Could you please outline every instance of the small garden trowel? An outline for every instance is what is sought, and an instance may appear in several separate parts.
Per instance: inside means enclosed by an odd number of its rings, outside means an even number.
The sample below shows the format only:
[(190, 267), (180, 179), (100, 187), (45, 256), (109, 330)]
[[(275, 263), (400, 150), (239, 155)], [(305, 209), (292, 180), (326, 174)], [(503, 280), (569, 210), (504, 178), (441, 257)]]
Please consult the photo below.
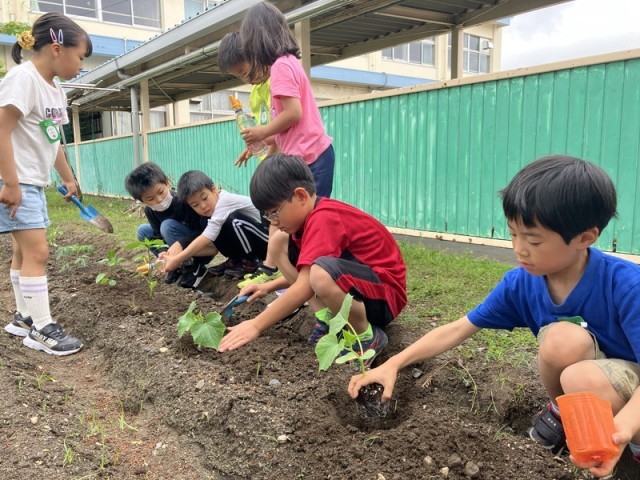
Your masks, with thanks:
[[(74, 194), (70, 199), (80, 210), (80, 216), (84, 219), (88, 221), (101, 230), (107, 233), (113, 233), (113, 226), (107, 219), (91, 206), (84, 206)], [(60, 193), (65, 197), (68, 193), (67, 189), (62, 185), (58, 185), (57, 188)]]
[(234, 307), (247, 301), (250, 296), (246, 295), (244, 296), (236, 296), (229, 302), (224, 306), (221, 312), (222, 319), (225, 320), (231, 318), (233, 315), (233, 309)]

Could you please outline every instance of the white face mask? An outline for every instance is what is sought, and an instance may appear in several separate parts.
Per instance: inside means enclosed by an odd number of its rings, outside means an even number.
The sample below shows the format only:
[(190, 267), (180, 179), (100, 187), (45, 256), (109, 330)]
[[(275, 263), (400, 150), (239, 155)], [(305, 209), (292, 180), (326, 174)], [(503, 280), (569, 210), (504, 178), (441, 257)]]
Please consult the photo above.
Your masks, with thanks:
[(172, 196), (171, 191), (167, 189), (167, 194), (165, 198), (160, 202), (158, 204), (151, 206), (150, 204), (149, 206), (153, 211), (160, 212), (167, 210), (170, 206), (172, 202)]

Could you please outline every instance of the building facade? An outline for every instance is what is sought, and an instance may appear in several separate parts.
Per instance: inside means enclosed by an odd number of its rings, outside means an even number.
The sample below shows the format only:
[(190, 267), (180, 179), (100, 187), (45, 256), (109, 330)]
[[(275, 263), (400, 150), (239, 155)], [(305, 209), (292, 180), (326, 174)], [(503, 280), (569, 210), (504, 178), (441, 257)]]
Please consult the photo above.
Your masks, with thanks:
[[(85, 60), (84, 67), (89, 70), (136, 47), (143, 42), (220, 3), (208, 0), (4, 0), (0, 4), (0, 23), (16, 21), (31, 24), (43, 13), (55, 11), (71, 17), (90, 34), (94, 48), (93, 56)], [(311, 68), (310, 74), (313, 91), (318, 101), (328, 100), (395, 88), (450, 79), (450, 35), (441, 35), (340, 61)], [(232, 114), (227, 96), (231, 92), (247, 106), (250, 86), (241, 86), (229, 92), (213, 93), (172, 104), (170, 108), (155, 108), (150, 113), (151, 129), (175, 124), (204, 121)], [(463, 77), (500, 71), (501, 30), (507, 22), (494, 22), (465, 29), (464, 42)], [(87, 115), (83, 118), (81, 135), (83, 140), (131, 133), (131, 115), (126, 112), (103, 112)], [(13, 64), (10, 53), (15, 37), (0, 34), (0, 58), (9, 69)]]

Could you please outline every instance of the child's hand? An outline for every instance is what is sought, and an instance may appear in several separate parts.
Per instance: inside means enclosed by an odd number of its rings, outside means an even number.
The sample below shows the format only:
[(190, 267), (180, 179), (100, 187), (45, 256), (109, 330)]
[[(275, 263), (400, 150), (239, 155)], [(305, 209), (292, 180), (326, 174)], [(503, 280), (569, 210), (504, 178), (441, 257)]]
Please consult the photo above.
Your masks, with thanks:
[(177, 260), (176, 256), (171, 255), (167, 252), (163, 252), (159, 254), (159, 258), (164, 262), (161, 267), (162, 271), (167, 272), (175, 270), (180, 267), (181, 262)]
[(246, 301), (251, 302), (259, 298), (266, 296), (270, 291), (269, 289), (265, 288), (265, 284), (250, 284), (243, 287), (240, 291), (239, 296), (244, 296), (246, 295), (250, 297)]
[(65, 195), (65, 199), (69, 202), (72, 196), (77, 196), (78, 194), (77, 184), (76, 184), (75, 180), (73, 181), (63, 181), (61, 182), (62, 184), (66, 189), (68, 193)]
[(247, 149), (245, 149), (239, 156), (234, 164), (234, 165), (239, 167), (244, 165), (245, 166), (247, 165), (248, 161), (251, 157), (252, 156), (251, 152)]
[(13, 185), (8, 185), (5, 183), (0, 190), (0, 204), (4, 204), (8, 208), (10, 209), (9, 218), (13, 220), (17, 211), (18, 207), (21, 202), (22, 193), (20, 189), (19, 184)]
[(265, 131), (267, 127), (263, 126), (258, 126), (246, 129), (240, 132), (246, 144), (249, 145), (264, 140), (268, 136)]
[(254, 320), (246, 320), (235, 326), (228, 327), (229, 333), (225, 336), (223, 338), (218, 349), (219, 352), (234, 350), (248, 343), (258, 337), (261, 332), (257, 327)]
[(578, 462), (572, 455), (570, 458), (571, 462), (579, 468), (588, 469), (590, 473), (596, 477), (603, 477), (611, 474), (619, 460), (626, 446), (630, 441), (632, 437), (631, 431), (628, 428), (618, 424), (614, 417), (614, 433), (612, 436), (613, 443), (618, 446), (619, 451), (616, 457), (610, 460), (603, 462)]
[(398, 371), (394, 368), (386, 363), (371, 370), (365, 375), (360, 374), (352, 376), (348, 388), (348, 392), (351, 397), (355, 399), (358, 396), (360, 388), (371, 383), (378, 383), (382, 385), (384, 389), (381, 399), (381, 402), (386, 402), (390, 400), (392, 396), (395, 383), (396, 383)]

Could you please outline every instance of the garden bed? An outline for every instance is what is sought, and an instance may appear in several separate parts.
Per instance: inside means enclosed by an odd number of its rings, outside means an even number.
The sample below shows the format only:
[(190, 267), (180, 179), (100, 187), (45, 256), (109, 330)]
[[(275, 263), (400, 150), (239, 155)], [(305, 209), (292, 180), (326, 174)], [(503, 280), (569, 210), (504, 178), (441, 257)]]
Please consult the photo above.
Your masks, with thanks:
[[(19, 338), (0, 333), (0, 477), (14, 480), (91, 478), (208, 479), (459, 479), (516, 480), (589, 478), (571, 467), (567, 457), (556, 457), (520, 435), (544, 400), (533, 360), (528, 364), (505, 368), (456, 351), (401, 372), (391, 413), (384, 419), (361, 419), (346, 392), (348, 378), (357, 370), (351, 366), (333, 366), (328, 372), (318, 373), (313, 349), (305, 343), (313, 322), (309, 309), (264, 333), (259, 339), (235, 352), (225, 353), (196, 349), (189, 335), (177, 338), (176, 322), (193, 300), (205, 312), (217, 309), (237, 292), (234, 281), (207, 279), (202, 288), (213, 293), (212, 299), (161, 281), (150, 298), (145, 281), (131, 276), (135, 270), (131, 252), (121, 249), (116, 253), (129, 259), (114, 276), (116, 286), (96, 285), (95, 276), (106, 269), (95, 260), (105, 257), (114, 244), (114, 237), (71, 224), (62, 226), (57, 245), (93, 244), (96, 252), (87, 266), (71, 265), (63, 272), (61, 262), (51, 259), (48, 269), (53, 314), (70, 332), (84, 340), (86, 346), (78, 355), (56, 358), (25, 348)], [(9, 278), (10, 237), (0, 236), (0, 303), (3, 322), (9, 322), (14, 304)], [(382, 360), (404, 348), (425, 332), (394, 322), (388, 330), (390, 342)], [(253, 317), (267, 302), (236, 306), (234, 322)]]

